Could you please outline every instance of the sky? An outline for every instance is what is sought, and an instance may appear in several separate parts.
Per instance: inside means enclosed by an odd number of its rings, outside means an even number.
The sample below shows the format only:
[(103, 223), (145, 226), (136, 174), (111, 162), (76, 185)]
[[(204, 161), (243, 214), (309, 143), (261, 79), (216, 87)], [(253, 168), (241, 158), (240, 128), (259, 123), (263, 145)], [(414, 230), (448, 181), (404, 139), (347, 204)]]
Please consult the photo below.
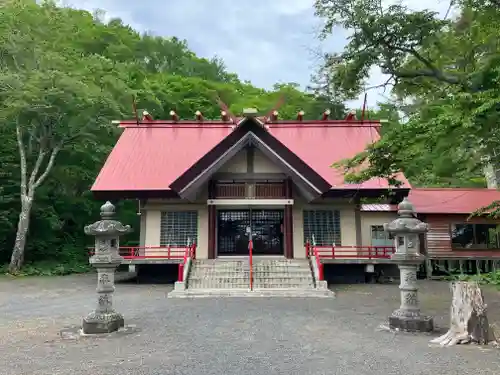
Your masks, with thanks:
[[(138, 31), (147, 31), (159, 36), (169, 37), (173, 36), (187, 40), (189, 46), (198, 56), (210, 58), (216, 55), (223, 59), (229, 71), (236, 73), (243, 80), (249, 80), (256, 86), (269, 89), (276, 83), (296, 82), (304, 89), (310, 82), (311, 75), (321, 63), (320, 54), (324, 52), (340, 52), (346, 43), (347, 32), (338, 29), (326, 42), (320, 42), (318, 36), (321, 29), (321, 20), (314, 16), (313, 0), (116, 0), (65, 0), (62, 4), (90, 11), (98, 9), (104, 10), (109, 18), (118, 17)], [(412, 9), (428, 8), (445, 14), (449, 0), (401, 0)], [(368, 107), (373, 108), (377, 102), (384, 101), (389, 94), (381, 89), (368, 90)], [(368, 86), (376, 86), (384, 81), (384, 76), (377, 70), (373, 68)], [(361, 108), (362, 94), (359, 99), (347, 104), (351, 108)]]

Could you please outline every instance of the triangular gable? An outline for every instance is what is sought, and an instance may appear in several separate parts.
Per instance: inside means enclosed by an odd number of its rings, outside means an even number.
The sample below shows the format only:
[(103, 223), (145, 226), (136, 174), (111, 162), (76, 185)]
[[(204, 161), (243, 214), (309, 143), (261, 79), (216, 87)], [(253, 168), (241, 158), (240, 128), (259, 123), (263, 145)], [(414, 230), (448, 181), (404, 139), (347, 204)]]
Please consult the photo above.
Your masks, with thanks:
[(189, 168), (170, 185), (171, 189), (177, 192), (182, 196), (187, 196), (190, 190), (200, 187), (202, 183), (209, 179), (212, 174), (232, 157), (240, 151), (248, 144), (253, 144), (269, 157), (275, 159), (279, 165), (291, 175), (294, 179), (299, 180), (311, 190), (315, 196), (319, 196), (327, 191), (331, 188), (330, 184), (308, 165), (273, 136), (261, 125), (252, 118), (248, 118), (241, 122), (237, 128), (204, 156)]

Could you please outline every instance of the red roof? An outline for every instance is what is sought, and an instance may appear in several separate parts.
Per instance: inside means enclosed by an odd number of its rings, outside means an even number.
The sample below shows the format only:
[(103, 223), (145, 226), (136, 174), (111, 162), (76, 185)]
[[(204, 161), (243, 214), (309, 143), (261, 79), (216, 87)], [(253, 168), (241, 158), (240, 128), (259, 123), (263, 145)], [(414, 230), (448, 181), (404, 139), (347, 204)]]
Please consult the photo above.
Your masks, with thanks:
[(411, 190), (408, 199), (414, 205), (416, 212), (420, 214), (435, 213), (458, 214), (470, 214), (474, 212), (479, 208), (487, 206), (493, 202), (500, 199), (500, 191), (492, 189), (452, 188), (417, 188)]
[[(168, 190), (171, 183), (218, 144), (233, 131), (234, 125), (216, 121), (200, 123), (191, 121), (174, 123), (166, 121), (155, 121), (137, 126), (132, 120), (120, 123), (125, 129), (100, 172), (91, 191)], [(269, 133), (299, 157), (335, 189), (377, 189), (389, 187), (387, 181), (380, 179), (374, 179), (361, 184), (344, 184), (342, 173), (331, 166), (335, 162), (351, 157), (360, 152), (369, 144), (380, 139), (374, 127), (379, 126), (379, 122), (341, 121), (294, 122), (285, 121), (277, 123), (267, 124)], [(405, 183), (402, 187), (411, 187), (402, 174), (399, 178)]]
[[(327, 181), (331, 184), (333, 189), (355, 189), (360, 188), (377, 189), (389, 187), (388, 181), (380, 178), (375, 178), (360, 184), (345, 184), (342, 171), (332, 167), (333, 163), (352, 157), (364, 150), (367, 145), (377, 141), (381, 138), (373, 125), (357, 126), (348, 126), (352, 123), (325, 126), (320, 123), (310, 123), (289, 125), (277, 124), (268, 125), (270, 133), (300, 158)], [(411, 186), (402, 173), (398, 177), (403, 184), (401, 187), (409, 188)]]
[(397, 205), (393, 204), (385, 204), (379, 203), (377, 204), (362, 204), (360, 208), (361, 212), (393, 212), (397, 211)]
[(174, 126), (154, 127), (143, 126), (125, 128), (118, 141), (104, 164), (91, 190), (95, 191), (146, 190), (166, 190), (173, 181), (193, 164), (214, 147), (232, 131), (230, 126), (218, 127), (201, 126), (197, 127), (186, 127)]

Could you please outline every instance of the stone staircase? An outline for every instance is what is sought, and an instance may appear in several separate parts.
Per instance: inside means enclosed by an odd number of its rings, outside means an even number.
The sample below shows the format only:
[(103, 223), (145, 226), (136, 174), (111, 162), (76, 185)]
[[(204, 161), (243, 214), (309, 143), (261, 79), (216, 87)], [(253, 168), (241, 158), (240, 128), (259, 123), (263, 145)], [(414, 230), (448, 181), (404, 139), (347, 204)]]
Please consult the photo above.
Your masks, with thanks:
[(197, 260), (193, 262), (188, 278), (184, 284), (176, 286), (175, 290), (169, 293), (169, 297), (197, 297), (238, 296), (245, 297), (268, 296), (301, 297), (333, 297), (333, 293), (327, 289), (325, 283), (315, 283), (308, 259), (301, 260), (280, 258), (258, 257), (253, 260), (253, 290), (250, 290), (250, 272), (248, 258), (205, 260)]
[(254, 289), (304, 289), (306, 290), (315, 289), (315, 283), (308, 260), (268, 259), (270, 260), (255, 260), (253, 268), (254, 284)]
[(248, 261), (238, 260), (227, 260), (222, 261), (218, 260), (198, 260), (193, 263), (187, 282), (187, 289), (191, 290), (210, 289), (240, 289), (247, 290), (249, 287), (249, 266)]

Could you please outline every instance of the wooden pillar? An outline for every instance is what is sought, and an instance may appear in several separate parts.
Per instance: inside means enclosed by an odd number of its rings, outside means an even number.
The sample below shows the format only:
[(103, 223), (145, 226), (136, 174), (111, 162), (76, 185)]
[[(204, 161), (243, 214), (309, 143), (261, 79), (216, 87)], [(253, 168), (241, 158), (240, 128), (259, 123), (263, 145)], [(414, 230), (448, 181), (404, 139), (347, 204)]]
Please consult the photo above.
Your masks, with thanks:
[[(216, 253), (216, 205), (208, 205), (208, 259), (215, 259)], [(208, 186), (208, 195), (209, 199), (214, 199), (214, 186), (213, 181), (209, 181)]]
[[(291, 259), (294, 257), (293, 244), (293, 205), (285, 205), (284, 214), (284, 239), (285, 253), (285, 257)], [(285, 193), (287, 199), (293, 199), (292, 180), (288, 178), (285, 182)]]
[(360, 247), (361, 245), (362, 247), (362, 235), (361, 214), (361, 207), (360, 198), (356, 196), (355, 207), (354, 217), (355, 221), (355, 234), (356, 246)]

